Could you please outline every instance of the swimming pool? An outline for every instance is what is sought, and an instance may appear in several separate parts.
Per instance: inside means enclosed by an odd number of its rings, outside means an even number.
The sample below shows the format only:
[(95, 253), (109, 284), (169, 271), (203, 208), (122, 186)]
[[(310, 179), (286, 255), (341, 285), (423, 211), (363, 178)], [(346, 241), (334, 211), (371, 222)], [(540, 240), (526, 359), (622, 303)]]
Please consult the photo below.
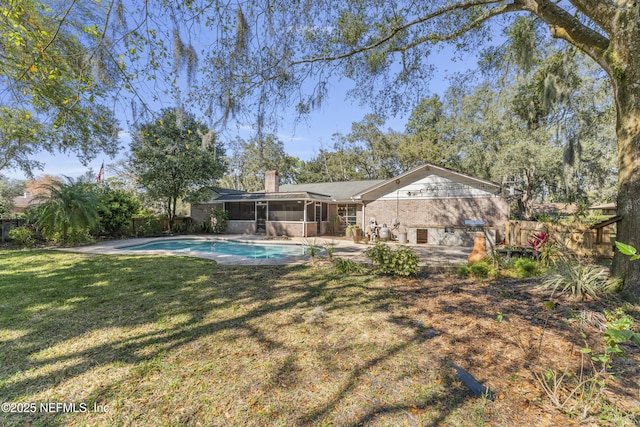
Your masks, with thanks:
[(142, 251), (170, 251), (187, 253), (192, 252), (236, 256), (252, 259), (275, 259), (288, 257), (305, 255), (307, 252), (305, 246), (296, 245), (258, 244), (233, 241), (209, 240), (180, 239), (158, 241), (137, 245), (121, 247), (119, 249), (125, 250)]

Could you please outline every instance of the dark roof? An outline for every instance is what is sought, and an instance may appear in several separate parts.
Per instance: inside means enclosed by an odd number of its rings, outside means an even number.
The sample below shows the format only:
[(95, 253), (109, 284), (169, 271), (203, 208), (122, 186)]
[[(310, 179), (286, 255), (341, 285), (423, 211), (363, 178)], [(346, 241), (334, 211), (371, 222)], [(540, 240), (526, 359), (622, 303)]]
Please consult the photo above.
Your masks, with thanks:
[(243, 194), (245, 194), (248, 192), (241, 190), (230, 189), (219, 187), (211, 187), (212, 190), (221, 195)]
[(306, 191), (321, 194), (330, 195), (333, 201), (340, 202), (352, 202), (352, 197), (357, 194), (363, 191), (386, 181), (387, 180), (364, 180), (360, 181), (348, 181), (321, 183), (291, 184), (280, 185), (280, 191)]
[(249, 192), (219, 188), (211, 188), (217, 193), (209, 202), (242, 201), (291, 200), (300, 200), (300, 199), (349, 203), (362, 199), (362, 196), (376, 190), (380, 191), (387, 186), (392, 185), (415, 175), (421, 175), (430, 174), (434, 172), (458, 177), (478, 187), (483, 188), (495, 193), (501, 191), (501, 185), (494, 182), (478, 178), (436, 165), (430, 164), (422, 164), (391, 179), (367, 180), (296, 184), (284, 184), (279, 186), (279, 192), (268, 193), (264, 192)]
[(233, 192), (228, 194), (221, 194), (210, 202), (230, 202), (249, 201), (294, 200), (305, 200), (328, 201), (332, 200), (330, 196), (309, 192), (300, 191), (296, 192), (279, 192), (275, 193), (255, 192), (237, 192)]

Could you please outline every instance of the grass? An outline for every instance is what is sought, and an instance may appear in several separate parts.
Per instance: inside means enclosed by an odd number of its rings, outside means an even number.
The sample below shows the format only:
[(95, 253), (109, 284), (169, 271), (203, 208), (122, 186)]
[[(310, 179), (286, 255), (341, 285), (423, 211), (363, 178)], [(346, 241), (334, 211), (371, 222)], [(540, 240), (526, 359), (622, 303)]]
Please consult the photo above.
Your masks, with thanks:
[(473, 414), (473, 425), (483, 425), (477, 417), (488, 403), (468, 398), (467, 391), (451, 372), (451, 367), (428, 351), (421, 327), (403, 317), (403, 308), (389, 286), (392, 279), (367, 275), (343, 276), (324, 266), (230, 267), (195, 258), (134, 256), (92, 256), (40, 250), (0, 251), (0, 404), (73, 403), (88, 410), (73, 413), (32, 411), (23, 414), (0, 412), (0, 426), (114, 425), (201, 426), (216, 425), (433, 425), (457, 423), (463, 413)]

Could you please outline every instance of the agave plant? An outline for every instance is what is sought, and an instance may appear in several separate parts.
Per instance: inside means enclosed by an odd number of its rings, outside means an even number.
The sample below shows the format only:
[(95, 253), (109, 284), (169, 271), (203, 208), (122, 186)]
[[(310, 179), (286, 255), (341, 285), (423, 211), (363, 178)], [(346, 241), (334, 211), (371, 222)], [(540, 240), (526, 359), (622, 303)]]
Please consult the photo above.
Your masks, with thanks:
[(588, 297), (596, 298), (604, 293), (616, 291), (622, 282), (619, 278), (611, 277), (605, 268), (595, 265), (561, 258), (557, 264), (555, 269), (549, 272), (543, 279), (540, 286), (542, 289), (551, 290), (551, 298), (557, 291), (561, 294), (570, 293), (573, 298), (584, 300)]

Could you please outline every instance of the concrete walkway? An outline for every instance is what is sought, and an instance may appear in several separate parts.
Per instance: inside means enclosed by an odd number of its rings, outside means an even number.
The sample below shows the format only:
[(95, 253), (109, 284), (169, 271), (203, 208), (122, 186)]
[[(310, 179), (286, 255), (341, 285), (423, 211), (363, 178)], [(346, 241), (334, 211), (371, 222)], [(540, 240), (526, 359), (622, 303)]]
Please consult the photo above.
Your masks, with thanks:
[[(168, 255), (189, 256), (214, 260), (220, 264), (229, 265), (273, 265), (297, 263), (305, 263), (309, 261), (310, 256), (264, 259), (253, 259), (237, 256), (201, 252), (175, 251), (163, 250), (159, 251), (129, 250), (126, 247), (159, 241), (183, 239), (190, 239), (220, 241), (231, 241), (266, 244), (290, 245), (312, 245), (325, 247), (331, 244), (334, 248), (334, 256), (353, 260), (359, 262), (370, 262), (364, 252), (372, 245), (363, 243), (357, 244), (350, 239), (328, 236), (305, 238), (294, 237), (288, 238), (247, 235), (181, 235), (152, 238), (137, 238), (105, 241), (92, 245), (59, 249), (68, 252), (95, 254), (142, 255)], [(472, 248), (468, 247), (441, 246), (421, 244), (407, 244), (403, 246), (410, 247), (419, 257), (421, 266), (445, 266), (465, 263)], [(387, 242), (393, 249), (398, 246), (397, 242)]]

